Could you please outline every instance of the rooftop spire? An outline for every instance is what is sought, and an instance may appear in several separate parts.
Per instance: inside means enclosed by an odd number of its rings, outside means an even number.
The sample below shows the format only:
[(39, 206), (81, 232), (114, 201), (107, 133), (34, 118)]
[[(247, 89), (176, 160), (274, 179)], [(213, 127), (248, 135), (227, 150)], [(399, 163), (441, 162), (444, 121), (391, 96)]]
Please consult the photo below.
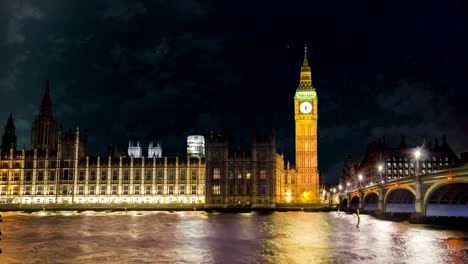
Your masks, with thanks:
[(12, 114), (11, 112), (7, 121), (6, 129), (9, 128), (7, 129), (12, 129), (14, 130), (15, 128), (13, 119)]
[(304, 49), (304, 59), (303, 63), (301, 67), (300, 79), (300, 83), (298, 89), (303, 90), (312, 90), (314, 89), (311, 78), (311, 69), (308, 63), (307, 54), (307, 47), (305, 44)]
[(45, 92), (42, 99), (41, 106), (41, 114), (47, 116), (52, 116), (52, 101), (50, 95), (49, 80), (46, 80), (45, 87)]
[(304, 59), (302, 67), (309, 67), (307, 57), (307, 45), (304, 45)]
[(16, 149), (17, 139), (15, 132), (15, 130), (14, 121), (11, 112), (7, 121), (2, 139), (2, 143), (0, 147), (3, 151), (9, 151), (11, 147), (12, 148)]

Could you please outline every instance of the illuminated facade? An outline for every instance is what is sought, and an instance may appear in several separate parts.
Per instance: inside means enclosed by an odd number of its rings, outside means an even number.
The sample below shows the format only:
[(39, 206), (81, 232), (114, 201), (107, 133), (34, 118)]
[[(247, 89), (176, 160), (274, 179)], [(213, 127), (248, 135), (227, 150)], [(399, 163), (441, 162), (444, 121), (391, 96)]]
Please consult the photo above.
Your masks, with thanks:
[(32, 131), (32, 150), (17, 150), (13, 117), (8, 118), (0, 152), (0, 203), (175, 203), (205, 203), (207, 208), (230, 207), (272, 208), (279, 203), (309, 203), (318, 202), (310, 197), (318, 196), (319, 182), (317, 163), (317, 135), (318, 103), (316, 91), (312, 84), (310, 68), (307, 61), (307, 51), (301, 68), (300, 83), (295, 93), (294, 102), (296, 164), (295, 169), (288, 163), (285, 167), (284, 156), (276, 153), (276, 137), (274, 131), (268, 136), (253, 135), (251, 149), (246, 152), (230, 152), (229, 137), (225, 135), (219, 135), (211, 131), (206, 136), (192, 135), (187, 138), (187, 157), (162, 157), (162, 149), (159, 142), (155, 147), (151, 141), (148, 148), (148, 156), (144, 157), (142, 148), (138, 141), (135, 146), (130, 140), (127, 155), (118, 152), (111, 146), (108, 150), (108, 156), (102, 157), (89, 155), (87, 148), (88, 135), (86, 130), (74, 129), (64, 130), (58, 129), (53, 114), (48, 81), (42, 101), (40, 112), (33, 122)]
[[(435, 172), (444, 169), (460, 166), (461, 161), (448, 144), (444, 135), (443, 137), (442, 144), (439, 144), (438, 139), (434, 139), (434, 146), (431, 142), (423, 144), (419, 147), (415, 146), (408, 146), (404, 136), (402, 136), (399, 146), (393, 147), (387, 144), (384, 137), (375, 141), (368, 145), (363, 160), (359, 162), (355, 162), (348, 158), (345, 162), (343, 171), (343, 175), (340, 179), (340, 184), (350, 190), (354, 190), (363, 187), (376, 184), (382, 180), (387, 181), (416, 175), (417, 174), (426, 174)], [(420, 151), (421, 155), (417, 160), (415, 154), (417, 149)], [(359, 175), (362, 175), (362, 180), (359, 180)], [(383, 168), (379, 171), (379, 165)]]
[(133, 145), (132, 141), (130, 139), (128, 149), (128, 155), (129, 157), (140, 158), (142, 157), (142, 148), (139, 143), (139, 141), (137, 141), (136, 145)]
[(214, 207), (212, 208), (247, 207), (251, 208), (260, 207), (274, 207), (276, 202), (276, 178), (277, 174), (275, 134), (273, 130), (270, 136), (257, 136), (255, 132), (252, 137), (252, 142), (251, 151), (247, 152), (236, 152), (230, 151), (230, 144), (229, 135), (222, 135), (218, 134), (213, 131), (209, 131), (206, 137), (206, 208)]
[(191, 135), (187, 137), (187, 156), (192, 157), (205, 157), (205, 140), (204, 136), (200, 135)]
[(12, 144), (16, 137), (14, 133), (14, 122), (11, 116), (7, 122), (0, 152), (0, 203), (46, 204), (51, 203), (188, 203), (205, 203), (205, 158), (183, 157), (161, 157), (162, 151), (159, 145), (148, 151), (153, 157), (146, 158), (141, 156), (141, 148), (137, 142), (138, 151), (130, 148), (128, 157), (117, 156), (99, 157), (90, 156), (87, 152), (87, 131), (81, 132), (78, 128), (64, 132), (56, 128), (52, 112), (52, 105), (49, 93), (49, 87), (47, 82), (46, 92), (42, 100), (41, 111), (38, 118), (33, 123), (32, 139), (33, 145), (37, 147), (32, 150), (16, 150), (16, 144)]
[(33, 122), (32, 129), (31, 137), (32, 145), (33, 149), (38, 149), (42, 150), (49, 149), (56, 149), (58, 128), (53, 114), (52, 107), (52, 101), (49, 93), (50, 89), (49, 85), (49, 81), (47, 79), (45, 86), (45, 92), (42, 99), (40, 111)]
[(149, 143), (148, 152), (148, 157), (153, 158), (151, 157), (161, 158), (162, 156), (162, 148), (159, 142), (158, 142), (156, 146), (153, 145), (153, 142), (151, 142)]
[(318, 100), (316, 90), (312, 83), (311, 70), (308, 64), (307, 55), (307, 49), (305, 48), (304, 60), (301, 69), (299, 86), (296, 90), (294, 101), (295, 133), (296, 172), (296, 198), (300, 199), (304, 195), (309, 196), (314, 195), (318, 195), (319, 189), (319, 185), (317, 145), (317, 132), (318, 110)]

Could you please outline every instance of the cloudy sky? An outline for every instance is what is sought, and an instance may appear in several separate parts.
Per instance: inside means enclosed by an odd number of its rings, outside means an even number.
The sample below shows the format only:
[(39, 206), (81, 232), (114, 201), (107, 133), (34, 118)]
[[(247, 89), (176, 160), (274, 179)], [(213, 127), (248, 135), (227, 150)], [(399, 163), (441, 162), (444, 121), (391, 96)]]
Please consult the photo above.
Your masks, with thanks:
[(130, 138), (146, 144), (150, 140), (162, 142), (164, 155), (184, 155), (187, 135), (198, 129), (203, 131), (207, 128), (232, 128), (236, 146), (245, 149), (252, 128), (276, 128), (278, 151), (294, 162), (294, 137), (293, 96), (298, 84), (304, 44), (308, 45), (313, 78), (319, 98), (319, 170), (328, 182), (335, 183), (340, 175), (344, 157), (351, 155), (356, 159), (362, 158), (367, 144), (384, 134), (389, 142), (397, 144), (401, 133), (414, 145), (446, 133), (449, 143), (457, 153), (468, 150), (468, 130), (467, 83), (468, 62), (466, 34), (468, 22), (461, 1), (389, 1), (387, 5), (374, 0), (359, 4), (354, 1), (200, 1), (196, 0), (142, 1), (111, 0), (107, 1), (0, 1), (0, 122), (5, 124), (10, 111), (14, 115), (19, 147), (30, 147), (31, 123), (38, 110), (46, 78), (51, 80), (51, 93), (57, 118), (64, 127), (88, 128), (90, 136), (89, 148), (93, 154), (104, 154), (107, 145), (114, 144), (124, 152)]

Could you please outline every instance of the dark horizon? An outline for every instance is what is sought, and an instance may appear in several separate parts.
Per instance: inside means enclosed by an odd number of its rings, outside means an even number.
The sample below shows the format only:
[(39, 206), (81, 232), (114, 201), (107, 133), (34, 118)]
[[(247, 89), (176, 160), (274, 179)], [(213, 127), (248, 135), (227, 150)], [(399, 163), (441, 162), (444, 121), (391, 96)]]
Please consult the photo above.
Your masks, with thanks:
[(10, 111), (14, 116), (19, 149), (31, 144), (31, 124), (39, 110), (46, 80), (50, 80), (53, 108), (58, 122), (65, 129), (79, 127), (88, 129), (90, 154), (103, 155), (108, 145), (115, 144), (121, 152), (126, 152), (129, 139), (145, 145), (150, 141), (161, 141), (164, 156), (183, 156), (186, 150), (186, 136), (196, 130), (232, 128), (234, 144), (244, 149), (249, 147), (252, 128), (276, 130), (277, 152), (285, 154), (285, 160), (294, 164), (294, 124), (293, 97), (298, 84), (304, 44), (309, 48), (308, 60), (312, 70), (312, 80), (318, 95), (318, 150), (319, 170), (327, 182), (337, 183), (345, 159), (349, 154), (355, 159), (362, 159), (368, 143), (385, 136), (390, 145), (397, 146), (401, 135), (406, 135), (408, 145), (417, 145), (447, 135), (447, 141), (457, 155), (468, 150), (468, 140), (465, 136), (468, 126), (468, 111), (466, 107), (468, 58), (464, 36), (468, 22), (462, 11), (462, 1), (440, 2), (417, 2), (394, 1), (390, 4), (370, 2), (363, 4), (347, 2), (298, 1), (292, 4), (183, 0), (166, 3), (147, 1), (102, 1), (89, 3), (50, 1), (7, 1), (0, 3), (0, 56), (7, 59), (0, 66), (0, 127), (5, 126)]

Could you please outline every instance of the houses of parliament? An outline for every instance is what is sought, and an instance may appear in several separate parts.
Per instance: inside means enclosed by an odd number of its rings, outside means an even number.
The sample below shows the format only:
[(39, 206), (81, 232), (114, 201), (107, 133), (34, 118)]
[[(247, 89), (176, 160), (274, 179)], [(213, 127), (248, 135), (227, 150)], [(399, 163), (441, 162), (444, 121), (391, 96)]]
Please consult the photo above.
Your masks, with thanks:
[(319, 191), (317, 157), (317, 136), (318, 102), (316, 90), (312, 83), (311, 72), (307, 59), (307, 50), (305, 49), (303, 65), (301, 66), (300, 81), (294, 97), (295, 138), (296, 167), (291, 166), (289, 162), (285, 163), (283, 155), (278, 154), (276, 148), (276, 135), (274, 129), (267, 135), (260, 135), (253, 131), (250, 151), (238, 152), (231, 151), (230, 134), (209, 130), (203, 135), (190, 135), (187, 139), (187, 155), (179, 157), (163, 157), (161, 144), (150, 143), (146, 153), (139, 142), (129, 142), (128, 152), (125, 156), (110, 152), (104, 157), (90, 155), (88, 151), (88, 131), (75, 128), (66, 130), (59, 127), (54, 115), (50, 85), (47, 80), (39, 112), (32, 123), (31, 134), (32, 149), (18, 149), (13, 115), (9, 116), (4, 130), (0, 152), (0, 203), (31, 204), (133, 203), (160, 203), (203, 204), (204, 208), (249, 207), (274, 208), (277, 204), (290, 203), (306, 203), (317, 202), (316, 196)]

